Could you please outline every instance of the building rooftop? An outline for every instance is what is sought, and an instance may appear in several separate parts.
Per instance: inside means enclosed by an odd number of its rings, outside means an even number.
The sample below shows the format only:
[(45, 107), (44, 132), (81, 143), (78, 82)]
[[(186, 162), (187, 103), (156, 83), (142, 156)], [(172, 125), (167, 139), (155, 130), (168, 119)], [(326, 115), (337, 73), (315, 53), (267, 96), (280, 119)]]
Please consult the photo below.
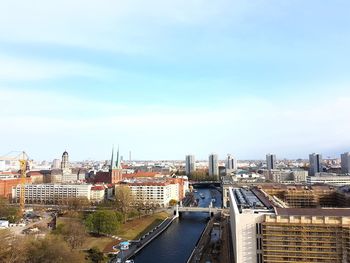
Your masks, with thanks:
[(236, 189), (232, 189), (236, 202), (238, 206), (244, 209), (267, 208), (264, 204), (255, 194), (252, 190), (244, 188), (234, 188)]
[(275, 209), (276, 211), (276, 215), (285, 216), (350, 216), (350, 209), (348, 208), (280, 208), (276, 207)]

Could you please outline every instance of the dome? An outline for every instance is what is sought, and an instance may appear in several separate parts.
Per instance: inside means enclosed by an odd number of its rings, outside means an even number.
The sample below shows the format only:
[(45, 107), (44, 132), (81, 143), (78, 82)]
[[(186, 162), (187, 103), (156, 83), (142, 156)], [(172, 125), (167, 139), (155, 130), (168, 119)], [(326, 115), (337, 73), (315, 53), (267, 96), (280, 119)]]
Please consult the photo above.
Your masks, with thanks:
[(68, 156), (68, 152), (66, 151), (64, 151), (62, 155), (63, 156)]

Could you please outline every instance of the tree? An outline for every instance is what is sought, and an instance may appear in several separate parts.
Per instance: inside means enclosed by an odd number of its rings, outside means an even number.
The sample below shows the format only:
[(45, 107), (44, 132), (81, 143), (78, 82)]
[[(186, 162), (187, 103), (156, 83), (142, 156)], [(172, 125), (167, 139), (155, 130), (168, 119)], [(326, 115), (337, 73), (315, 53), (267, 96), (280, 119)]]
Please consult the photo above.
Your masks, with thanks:
[(11, 206), (6, 198), (0, 197), (0, 219), (5, 219), (12, 223), (13, 223), (19, 220), (20, 218), (19, 208), (14, 206)]
[(26, 256), (25, 245), (25, 241), (23, 237), (20, 237), (12, 235), (10, 231), (6, 230), (0, 230), (0, 238), (1, 242), (0, 249), (0, 263), (8, 263), (25, 262)]
[(85, 197), (73, 197), (75, 198), (70, 198), (66, 199), (66, 204), (68, 205), (68, 209), (71, 210), (76, 211), (81, 210), (89, 206), (90, 204), (89, 200)]
[(88, 216), (86, 220), (86, 225), (88, 229), (92, 232), (96, 233), (99, 235), (102, 233), (107, 234), (111, 234), (115, 233), (118, 229), (120, 225), (120, 221), (119, 223), (116, 213), (114, 211), (106, 210), (101, 210), (93, 213)]
[(174, 199), (171, 199), (169, 202), (170, 207), (171, 206), (173, 206), (177, 205), (178, 201)]
[(83, 244), (86, 238), (86, 233), (85, 226), (80, 223), (79, 221), (72, 219), (71, 219), (64, 224), (61, 224), (57, 226), (56, 230), (53, 231), (53, 233), (62, 235), (63, 239), (67, 242), (71, 249), (75, 249), (81, 247)]
[(126, 186), (120, 186), (116, 188), (116, 194), (115, 198), (116, 204), (116, 208), (120, 211), (121, 211), (124, 216), (124, 223), (126, 222), (127, 216), (128, 213), (131, 207), (131, 205), (133, 202), (133, 197), (130, 188)]
[(34, 239), (30, 237), (16, 237), (10, 233), (6, 232), (0, 231), (0, 237), (2, 241), (0, 248), (0, 263), (16, 263), (20, 262), (27, 263), (55, 263), (78, 262), (84, 262), (84, 258), (83, 254), (76, 251), (72, 251), (68, 246), (63, 240), (56, 236), (50, 236), (43, 239)]
[(97, 247), (94, 247), (88, 250), (89, 256), (88, 256), (91, 261), (95, 263), (99, 263), (104, 261), (105, 258), (103, 254)]
[(50, 236), (43, 239), (34, 239), (30, 240), (27, 244), (27, 256), (24, 262), (37, 263), (56, 263), (77, 262), (84, 262), (84, 258), (82, 254), (75, 250), (71, 250), (65, 241), (56, 236)]

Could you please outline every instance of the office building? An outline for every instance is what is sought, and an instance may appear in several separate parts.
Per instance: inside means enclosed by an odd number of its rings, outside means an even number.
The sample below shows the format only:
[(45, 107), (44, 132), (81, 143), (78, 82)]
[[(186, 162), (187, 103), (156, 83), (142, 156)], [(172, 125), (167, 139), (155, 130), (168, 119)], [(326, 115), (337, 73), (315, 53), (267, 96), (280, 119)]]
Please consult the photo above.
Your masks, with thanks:
[(346, 175), (339, 175), (334, 173), (330, 173), (322, 172), (321, 173), (317, 173), (313, 176), (307, 176), (307, 183), (308, 185), (317, 184), (326, 184), (336, 186), (350, 185), (350, 176)]
[(341, 172), (344, 174), (350, 174), (350, 153), (348, 152), (341, 154)]
[(185, 167), (186, 171), (186, 175), (188, 175), (188, 176), (192, 174), (196, 169), (195, 160), (195, 156), (193, 155), (187, 155), (186, 158), (186, 162)]
[(226, 174), (228, 174), (232, 172), (237, 170), (237, 161), (234, 157), (229, 154), (227, 155), (226, 164)]
[(309, 164), (310, 162), (309, 169), (309, 174), (310, 176), (314, 176), (317, 172), (318, 173), (322, 172), (322, 155), (320, 154), (314, 153), (309, 155)]
[(274, 184), (248, 188), (230, 188), (229, 192), (230, 204), (230, 220), (234, 259), (234, 263), (248, 263), (255, 262), (259, 263), (314, 262), (324, 263), (335, 262), (343, 263), (350, 262), (350, 210), (349, 206), (350, 200), (349, 187), (337, 189), (329, 186), (290, 186)]
[(264, 220), (264, 214), (273, 213), (273, 209), (271, 205), (262, 203), (250, 189), (236, 188), (230, 188), (229, 191), (230, 213), (230, 220), (234, 262), (237, 263), (253, 263), (251, 262), (263, 263), (262, 237), (261, 224)]
[(210, 155), (209, 156), (209, 176), (216, 177), (220, 176), (219, 175), (218, 157), (218, 155), (216, 154), (212, 154)]
[(276, 155), (272, 154), (267, 154), (266, 157), (267, 169), (269, 170), (276, 169)]
[(268, 180), (272, 182), (288, 184), (303, 183), (305, 183), (308, 175), (308, 172), (303, 170), (285, 170), (275, 169), (273, 170), (264, 170), (263, 173), (264, 177)]

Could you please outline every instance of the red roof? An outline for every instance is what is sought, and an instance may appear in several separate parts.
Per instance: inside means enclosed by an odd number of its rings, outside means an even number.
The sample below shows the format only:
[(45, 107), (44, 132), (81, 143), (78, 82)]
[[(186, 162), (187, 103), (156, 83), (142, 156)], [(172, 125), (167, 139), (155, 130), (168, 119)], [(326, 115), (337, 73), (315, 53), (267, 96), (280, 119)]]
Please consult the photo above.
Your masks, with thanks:
[(129, 185), (136, 186), (165, 186), (171, 184), (168, 182), (135, 182), (133, 183), (128, 183)]
[(19, 173), (17, 172), (11, 171), (7, 171), (9, 172), (0, 172), (0, 174), (5, 175), (19, 175)]
[(43, 173), (42, 173), (38, 171), (31, 171), (26, 174), (29, 176), (43, 176)]
[(96, 191), (105, 190), (105, 187), (101, 185), (96, 185), (98, 186), (92, 186), (91, 189), (92, 190)]
[(156, 172), (136, 172), (138, 173), (128, 174), (123, 174), (123, 178), (128, 178), (128, 179), (132, 178), (143, 177), (155, 177), (155, 176), (160, 174)]

